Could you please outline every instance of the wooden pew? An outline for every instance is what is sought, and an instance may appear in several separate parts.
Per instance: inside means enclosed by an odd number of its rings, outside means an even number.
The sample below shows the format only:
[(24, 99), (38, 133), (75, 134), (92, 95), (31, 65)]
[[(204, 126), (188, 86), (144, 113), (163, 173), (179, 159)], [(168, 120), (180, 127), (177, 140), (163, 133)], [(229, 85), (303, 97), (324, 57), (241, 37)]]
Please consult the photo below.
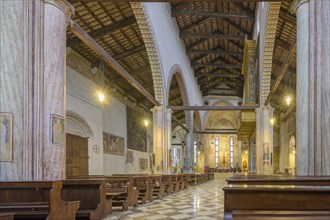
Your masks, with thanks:
[(14, 220), (14, 214), (16, 213), (0, 213), (0, 220)]
[(86, 218), (94, 220), (98, 220), (104, 218), (106, 214), (105, 212), (106, 208), (106, 183), (105, 179), (68, 179), (63, 181), (63, 188), (61, 194), (64, 199), (69, 200), (80, 200), (80, 206), (77, 212), (76, 217), (81, 218)]
[(254, 220), (262, 220), (266, 219), (279, 220), (328, 220), (330, 219), (330, 211), (273, 211), (275, 210), (267, 211), (260, 211), (238, 210), (234, 210), (232, 215), (232, 219), (235, 220), (247, 220), (245, 219)]
[(66, 220), (71, 220), (75, 219), (76, 212), (79, 207), (79, 201), (75, 201), (78, 199), (69, 199), (70, 202), (63, 201), (61, 197), (62, 181), (13, 181), (9, 182), (0, 182), (0, 209), (1, 213), (10, 212), (14, 212), (14, 216), (21, 219), (30, 218), (36, 219), (41, 218), (50, 220), (54, 219), (55, 220), (61, 219)]
[(184, 189), (188, 189), (188, 177), (186, 175), (182, 174), (181, 173), (182, 177), (182, 181), (181, 186), (182, 191)]
[(162, 175), (151, 175), (147, 178), (149, 178), (149, 182), (153, 181), (151, 182), (154, 184), (155, 184), (152, 197), (154, 198), (154, 197), (158, 199), (160, 199), (164, 196), (165, 190), (165, 185), (162, 181)]
[(197, 185), (198, 181), (198, 179), (195, 173), (190, 173), (192, 174), (182, 174), (187, 177), (187, 180), (188, 186)]
[(165, 190), (165, 194), (168, 195), (172, 194), (174, 191), (174, 183), (173, 176), (171, 175), (162, 175), (162, 184), (164, 184)]
[(330, 186), (330, 176), (284, 176), (262, 175), (242, 175), (244, 176), (238, 175), (238, 177), (234, 175), (230, 178), (226, 180), (228, 184), (237, 184), (258, 185), (294, 185), (299, 186), (297, 185), (308, 186)]
[(119, 208), (123, 211), (127, 210), (129, 206), (134, 206), (135, 208), (138, 204), (138, 195), (139, 191), (132, 185), (134, 184), (132, 176), (125, 176), (121, 175), (115, 176), (93, 175), (89, 175), (85, 176), (80, 176), (70, 177), (73, 179), (106, 179), (106, 215), (111, 214), (113, 207)]
[(127, 210), (129, 206), (134, 206), (135, 208), (138, 204), (138, 198), (139, 192), (134, 186), (133, 177), (129, 176), (106, 176), (107, 182), (109, 184), (107, 188), (107, 192), (111, 193), (112, 192), (121, 192), (120, 194), (113, 197), (112, 201), (112, 205), (116, 207), (121, 207), (122, 211), (123, 211)]
[(235, 210), (249, 210), (253, 211), (258, 210), (258, 211), (263, 210), (292, 211), (329, 211), (330, 197), (330, 186), (299, 186), (277, 185), (229, 185), (223, 188), (224, 192), (224, 213), (232, 212)]

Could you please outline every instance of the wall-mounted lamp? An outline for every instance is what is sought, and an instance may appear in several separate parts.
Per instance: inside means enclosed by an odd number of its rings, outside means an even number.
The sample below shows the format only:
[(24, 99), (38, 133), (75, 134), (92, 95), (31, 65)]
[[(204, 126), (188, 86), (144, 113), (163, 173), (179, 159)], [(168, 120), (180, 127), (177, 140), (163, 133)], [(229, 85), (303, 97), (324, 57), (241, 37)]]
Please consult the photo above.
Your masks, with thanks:
[(149, 122), (146, 118), (143, 122), (146, 127), (148, 127), (149, 123)]
[(292, 98), (289, 96), (288, 95), (285, 99), (287, 105), (289, 106), (291, 104)]
[(270, 120), (271, 125), (274, 125), (275, 120), (276, 119), (272, 118)]
[(98, 99), (102, 104), (104, 102), (105, 98), (105, 96), (103, 92), (100, 91), (97, 93)]

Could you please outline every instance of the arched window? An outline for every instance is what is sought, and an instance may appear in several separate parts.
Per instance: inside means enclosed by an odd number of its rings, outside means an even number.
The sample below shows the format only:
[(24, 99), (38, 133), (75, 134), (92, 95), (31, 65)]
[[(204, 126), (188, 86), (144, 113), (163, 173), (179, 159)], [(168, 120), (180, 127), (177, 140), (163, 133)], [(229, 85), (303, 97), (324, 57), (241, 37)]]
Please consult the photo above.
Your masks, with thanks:
[(215, 166), (218, 166), (219, 160), (219, 139), (217, 136), (215, 139)]
[(230, 136), (230, 164), (233, 169), (234, 167), (234, 137), (232, 136)]
[(197, 164), (197, 141), (194, 141), (194, 164)]

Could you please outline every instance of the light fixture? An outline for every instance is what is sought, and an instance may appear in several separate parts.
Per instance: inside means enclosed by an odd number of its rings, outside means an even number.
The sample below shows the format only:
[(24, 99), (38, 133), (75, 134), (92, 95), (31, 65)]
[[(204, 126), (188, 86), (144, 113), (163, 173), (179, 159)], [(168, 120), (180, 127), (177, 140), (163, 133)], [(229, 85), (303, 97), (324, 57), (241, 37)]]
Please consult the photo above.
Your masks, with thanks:
[(274, 117), (273, 119), (272, 117), (270, 120), (271, 125), (273, 125), (275, 121)]
[(100, 102), (103, 103), (105, 99), (105, 97), (104, 93), (99, 91), (97, 95)]
[(245, 151), (245, 154), (249, 153), (247, 152), (249, 151)]
[(289, 96), (288, 95), (285, 99), (287, 105), (289, 106), (291, 104), (292, 98)]
[(149, 122), (146, 118), (143, 122), (146, 127), (148, 127), (149, 123)]

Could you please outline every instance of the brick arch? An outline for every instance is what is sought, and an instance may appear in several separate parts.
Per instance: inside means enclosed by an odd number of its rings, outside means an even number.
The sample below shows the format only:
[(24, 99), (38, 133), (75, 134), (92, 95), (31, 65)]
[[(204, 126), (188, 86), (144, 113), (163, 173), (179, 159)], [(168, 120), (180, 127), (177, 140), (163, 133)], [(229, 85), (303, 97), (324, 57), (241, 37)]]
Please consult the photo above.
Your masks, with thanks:
[(167, 98), (166, 99), (165, 89), (163, 69), (161, 63), (161, 61), (157, 45), (156, 44), (156, 38), (151, 26), (151, 22), (148, 14), (143, 3), (130, 3), (132, 9), (137, 22), (140, 29), (147, 53), (151, 69), (154, 89), (155, 98), (161, 105), (165, 106)]
[(66, 113), (66, 120), (71, 120), (75, 122), (81, 127), (84, 132), (86, 137), (93, 137), (94, 135), (94, 133), (91, 127), (84, 117), (77, 113), (71, 110), (67, 110)]
[[(169, 97), (171, 81), (172, 81), (174, 77), (177, 81), (179, 86), (179, 91), (180, 89), (181, 96), (183, 103), (183, 105), (189, 105), (189, 99), (186, 85), (183, 77), (182, 70), (181, 66), (177, 64), (174, 64), (170, 70), (170, 72), (169, 77), (167, 83), (167, 95), (168, 97), (167, 102), (168, 105), (169, 101)], [(192, 130), (192, 115), (190, 111), (185, 111), (185, 123), (188, 129), (191, 130)]]

